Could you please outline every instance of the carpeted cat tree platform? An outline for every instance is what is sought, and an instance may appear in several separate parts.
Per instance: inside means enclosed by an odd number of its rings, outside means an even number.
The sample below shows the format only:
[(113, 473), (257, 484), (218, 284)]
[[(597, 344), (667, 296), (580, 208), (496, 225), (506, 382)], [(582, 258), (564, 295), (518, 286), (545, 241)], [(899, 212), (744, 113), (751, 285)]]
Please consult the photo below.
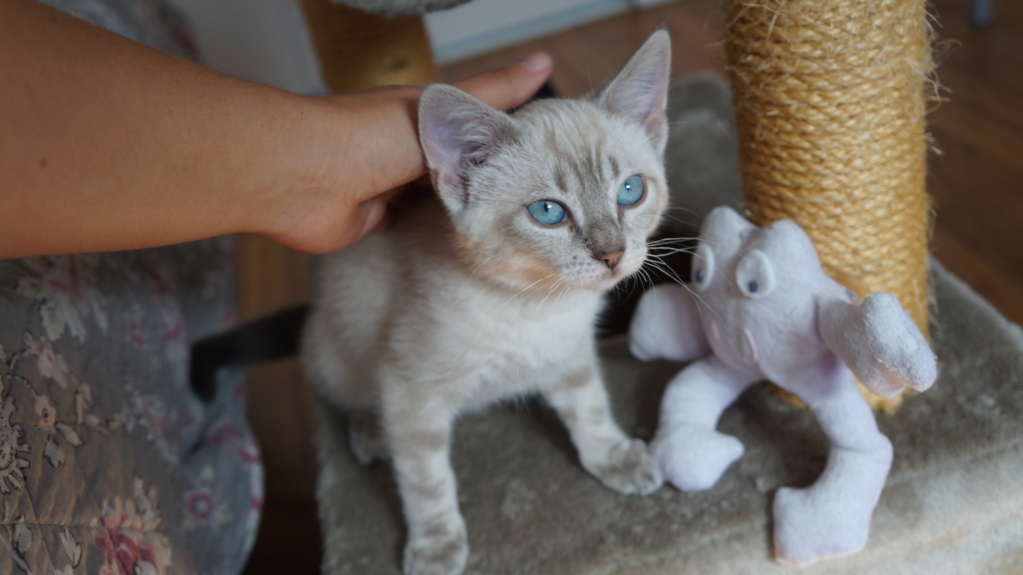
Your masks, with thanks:
[[(961, 282), (932, 261), (933, 308), (930, 332), (941, 366), (941, 377), (930, 391), (906, 398), (895, 415), (877, 414), (881, 430), (894, 443), (895, 461), (875, 513), (868, 545), (861, 553), (800, 568), (786, 567), (771, 559), (771, 502), (777, 487), (810, 485), (823, 470), (828, 446), (813, 417), (764, 386), (754, 387), (726, 412), (719, 428), (743, 441), (747, 452), (710, 491), (686, 494), (667, 486), (648, 498), (627, 498), (608, 491), (582, 469), (566, 432), (554, 413), (539, 402), (500, 406), (463, 419), (457, 424), (452, 457), (469, 534), (470, 556), (466, 572), (475, 575), (524, 575), (818, 573), (1014, 574), (1023, 572), (1023, 350), (1023, 334)], [(318, 450), (322, 467), (318, 489), (324, 538), (324, 574), (399, 574), (404, 527), (392, 472), (387, 465), (359, 466), (348, 450), (344, 415), (323, 404), (318, 413)], [(722, 82), (711, 76), (697, 76), (677, 83), (669, 94), (672, 134), (668, 151), (669, 179), (677, 210), (671, 212), (693, 225), (674, 224), (667, 235), (692, 235), (702, 215), (715, 205), (741, 203), (738, 153), (730, 95)], [(627, 432), (648, 439), (653, 435), (662, 391), (682, 366), (668, 363), (644, 363), (632, 358), (622, 335), (601, 342), (605, 374), (619, 421)]]

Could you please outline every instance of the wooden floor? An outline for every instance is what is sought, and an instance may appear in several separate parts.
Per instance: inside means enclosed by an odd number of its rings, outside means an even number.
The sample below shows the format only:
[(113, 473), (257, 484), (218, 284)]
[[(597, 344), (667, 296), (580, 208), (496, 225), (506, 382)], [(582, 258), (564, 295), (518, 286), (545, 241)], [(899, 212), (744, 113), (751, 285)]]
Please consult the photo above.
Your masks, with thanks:
[[(1023, 4), (996, 1), (994, 26), (978, 31), (968, 25), (968, 0), (934, 0), (938, 37), (944, 42), (939, 73), (949, 99), (928, 117), (936, 146), (943, 153), (931, 155), (929, 184), (936, 208), (934, 250), (941, 263), (976, 289), (1012, 321), (1023, 324)], [(318, 571), (320, 548), (314, 496), (316, 466), (310, 410), (313, 395), (294, 360), (254, 370), (250, 374), (250, 415), (262, 446), (267, 467), (267, 498), (263, 524), (246, 574), (310, 574)], [(585, 93), (618, 68), (653, 30), (666, 25), (672, 35), (674, 47), (673, 74), (678, 76), (709, 69), (723, 73), (718, 0), (683, 0), (656, 9), (629, 13), (442, 68), (443, 79), (450, 81), (513, 61), (539, 48), (549, 51), (558, 65), (552, 80), (555, 90), (566, 97)], [(242, 281), (240, 292), (243, 317), (254, 317), (308, 297), (305, 259), (255, 238), (242, 238), (238, 247)]]

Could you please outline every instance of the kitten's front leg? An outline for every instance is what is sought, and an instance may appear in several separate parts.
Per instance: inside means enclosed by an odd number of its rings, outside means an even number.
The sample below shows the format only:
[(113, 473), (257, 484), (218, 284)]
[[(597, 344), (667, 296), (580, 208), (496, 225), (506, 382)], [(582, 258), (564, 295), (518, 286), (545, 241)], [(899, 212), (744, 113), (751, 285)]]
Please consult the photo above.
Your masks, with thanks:
[(568, 429), (574, 443), (578, 450), (583, 467), (610, 489), (629, 495), (647, 495), (657, 490), (662, 484), (662, 478), (643, 441), (627, 437), (615, 421), (611, 412), (608, 396), (594, 358), (591, 362), (582, 366), (561, 381), (543, 389), (543, 394), (551, 406), (555, 408)]
[(450, 439), (453, 422), (449, 409), (424, 402), (420, 403), (409, 397), (384, 398), (384, 425), (408, 529), (408, 538), (404, 553), (403, 568), (405, 575), (457, 575), (463, 573), (468, 555), (467, 535), (463, 519), (458, 508), (455, 478), (450, 463)]

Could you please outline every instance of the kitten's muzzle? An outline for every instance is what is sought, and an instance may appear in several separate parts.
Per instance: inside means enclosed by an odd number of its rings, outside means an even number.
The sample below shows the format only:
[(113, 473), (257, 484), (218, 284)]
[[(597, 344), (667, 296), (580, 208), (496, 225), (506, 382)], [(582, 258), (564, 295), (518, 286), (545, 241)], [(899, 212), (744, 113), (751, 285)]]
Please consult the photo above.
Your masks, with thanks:
[(624, 250), (620, 249), (593, 256), (598, 260), (602, 261), (607, 265), (608, 269), (613, 271), (617, 266), (620, 259), (624, 254)]

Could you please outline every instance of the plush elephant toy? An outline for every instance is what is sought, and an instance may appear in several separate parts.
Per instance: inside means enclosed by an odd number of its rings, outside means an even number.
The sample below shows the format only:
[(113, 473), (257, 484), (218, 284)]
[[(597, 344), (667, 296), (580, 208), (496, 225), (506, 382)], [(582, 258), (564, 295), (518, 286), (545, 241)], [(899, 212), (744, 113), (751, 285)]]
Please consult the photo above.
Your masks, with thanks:
[(729, 207), (713, 210), (704, 222), (693, 261), (691, 282), (687, 286), (667, 284), (652, 289), (642, 297), (630, 328), (631, 351), (640, 359), (696, 360), (673, 378), (662, 401), (659, 428), (650, 448), (667, 481), (684, 491), (709, 489), (744, 451), (739, 440), (714, 430), (721, 414), (750, 384), (766, 379), (800, 398), (817, 418), (832, 446), (822, 476), (808, 489), (781, 488), (774, 497), (774, 551), (778, 561), (798, 565), (858, 551), (866, 544), (871, 516), (882, 490), (892, 460), (892, 443), (879, 431), (872, 412), (855, 383), (854, 376), (872, 393), (889, 398), (908, 388), (925, 391), (937, 377), (937, 363), (928, 343), (894, 296), (879, 291), (862, 300), (824, 273), (811, 240), (798, 225), (786, 219), (758, 229)]

